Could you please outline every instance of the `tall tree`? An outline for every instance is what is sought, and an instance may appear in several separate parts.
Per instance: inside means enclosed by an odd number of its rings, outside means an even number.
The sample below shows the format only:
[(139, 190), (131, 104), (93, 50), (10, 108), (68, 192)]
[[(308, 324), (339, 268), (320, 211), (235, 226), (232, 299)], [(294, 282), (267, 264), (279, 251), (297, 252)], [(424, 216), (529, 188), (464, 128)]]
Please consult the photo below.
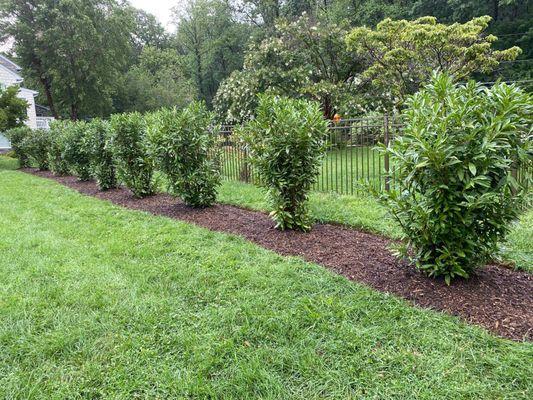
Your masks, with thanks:
[(250, 30), (249, 26), (235, 19), (230, 5), (225, 0), (192, 0), (184, 9), (175, 11), (176, 32), (175, 39), (176, 49), (186, 57), (190, 73), (196, 83), (198, 95), (210, 105), (220, 82), (234, 70), (241, 68), (242, 64), (245, 45), (248, 39)]
[(501, 61), (514, 60), (522, 50), (517, 47), (499, 51), (492, 48), (492, 44), (498, 39), (494, 36), (484, 34), (491, 17), (485, 16), (476, 18), (463, 24), (438, 24), (435, 17), (425, 17), (412, 21), (386, 19), (378, 24), (375, 30), (364, 27), (354, 28), (346, 39), (348, 48), (366, 60), (368, 64), (363, 76), (390, 98), (393, 104), (400, 105), (407, 95), (416, 92), (423, 83), (428, 81), (434, 71), (446, 72), (458, 80), (462, 80), (477, 72), (489, 72), (496, 68)]
[(1, 0), (0, 5), (0, 41), (14, 40), (17, 56), (24, 69), (24, 74), (40, 84), (45, 94), (51, 112), (57, 119), (58, 113), (52, 91), (52, 78), (50, 72), (45, 64), (45, 60), (50, 49), (49, 44), (45, 42), (43, 33), (52, 27), (49, 20), (46, 16), (50, 6), (49, 2), (40, 0)]
[(45, 92), (50, 108), (56, 117), (60, 115), (67, 115), (72, 119), (77, 119), (81, 116), (107, 115), (112, 111), (112, 96), (116, 88), (117, 77), (124, 73), (131, 50), (131, 33), (134, 21), (130, 8), (114, 0), (4, 0), (0, 5), (0, 16), (3, 30), (15, 40), (15, 50), (27, 74), (39, 82)]

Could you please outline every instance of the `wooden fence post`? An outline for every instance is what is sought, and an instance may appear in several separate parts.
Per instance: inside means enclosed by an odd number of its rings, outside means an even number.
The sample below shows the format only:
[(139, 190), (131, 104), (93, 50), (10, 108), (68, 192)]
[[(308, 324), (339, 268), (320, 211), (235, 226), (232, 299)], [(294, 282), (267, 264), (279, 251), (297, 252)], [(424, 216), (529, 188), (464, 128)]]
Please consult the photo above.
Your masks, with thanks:
[[(385, 176), (385, 189), (387, 192), (390, 191), (390, 178), (389, 174), (390, 170), (389, 161), (389, 155), (387, 151), (384, 156), (384, 166), (386, 175)], [(389, 144), (389, 120), (388, 113), (384, 113), (384, 144), (387, 148)]]

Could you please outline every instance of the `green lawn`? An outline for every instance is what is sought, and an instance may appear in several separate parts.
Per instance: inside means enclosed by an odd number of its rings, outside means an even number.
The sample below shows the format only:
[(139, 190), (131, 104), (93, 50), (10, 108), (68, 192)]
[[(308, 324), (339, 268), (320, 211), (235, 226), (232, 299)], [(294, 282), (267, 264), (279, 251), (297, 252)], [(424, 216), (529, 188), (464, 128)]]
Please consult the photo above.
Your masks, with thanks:
[[(391, 238), (399, 238), (401, 234), (399, 227), (388, 214), (385, 208), (378, 203), (373, 197), (361, 193), (354, 195), (342, 195), (332, 192), (325, 192), (313, 191), (310, 197), (310, 207), (315, 220), (319, 222), (339, 223), (372, 232), (384, 235)], [(530, 244), (533, 237), (533, 208), (523, 215), (508, 237), (508, 242), (502, 245), (502, 255), (504, 260), (514, 263), (517, 269), (533, 272), (533, 249)], [(262, 190), (254, 185), (236, 181), (224, 180), (219, 190), (218, 201), (225, 203), (256, 210), (266, 211), (268, 207)], [(16, 169), (18, 165), (17, 160), (0, 156), (0, 169)], [(165, 191), (165, 177), (158, 173), (157, 178), (160, 182), (160, 190)]]
[(17, 159), (1, 155), (0, 156), (0, 170), (13, 170), (18, 168), (19, 164), (18, 160)]
[(533, 344), (504, 340), (443, 314), (413, 307), (391, 295), (382, 294), (337, 276), (322, 267), (293, 258), (282, 257), (236, 237), (212, 232), (174, 220), (125, 209), (76, 193), (51, 181), (12, 171), (0, 171), (0, 212), (2, 216), (0, 234), (0, 398), (31, 399), (119, 398), (322, 399), (374, 398), (531, 399)]
[[(372, 197), (363, 195), (340, 195), (333, 193), (312, 192), (310, 198), (310, 208), (314, 218), (320, 222), (340, 223), (393, 238), (399, 238), (401, 234), (400, 228), (388, 214), (385, 208)], [(533, 272), (533, 249), (531, 245), (533, 238), (533, 209), (529, 209), (513, 228), (506, 243), (502, 245), (502, 256), (504, 260), (514, 262), (517, 269)], [(240, 182), (226, 180), (222, 183), (219, 193), (218, 201), (256, 210), (267, 210), (268, 208), (263, 191), (259, 188), (253, 185)]]
[[(314, 186), (314, 190), (325, 192), (333, 191), (340, 194), (353, 194), (362, 192), (361, 184), (369, 184), (377, 190), (383, 190), (385, 183), (385, 168), (383, 154), (369, 146), (352, 146), (328, 151), (321, 165), (317, 182)], [(222, 153), (221, 162), (223, 175), (233, 179), (245, 180), (246, 174), (245, 153), (233, 147), (224, 147)]]

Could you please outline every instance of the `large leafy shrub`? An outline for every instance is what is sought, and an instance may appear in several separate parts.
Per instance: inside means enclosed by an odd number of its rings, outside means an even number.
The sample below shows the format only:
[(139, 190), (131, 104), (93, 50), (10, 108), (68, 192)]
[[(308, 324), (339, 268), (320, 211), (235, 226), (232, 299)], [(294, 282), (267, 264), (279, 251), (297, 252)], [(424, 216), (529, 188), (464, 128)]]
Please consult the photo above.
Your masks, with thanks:
[(113, 115), (111, 119), (112, 132), (111, 147), (116, 164), (118, 176), (133, 193), (137, 197), (144, 197), (153, 194), (154, 190), (153, 177), (154, 166), (153, 160), (149, 152), (146, 134), (146, 124), (144, 119), (140, 113), (134, 113)]
[(90, 152), (90, 162), (92, 174), (96, 179), (101, 190), (107, 190), (116, 187), (117, 184), (113, 154), (110, 147), (111, 131), (109, 122), (98, 119), (95, 119), (87, 124)]
[(85, 181), (91, 179), (90, 161), (91, 149), (91, 141), (88, 132), (87, 122), (77, 121), (64, 124), (63, 141), (64, 151), (63, 156), (70, 169), (80, 180)]
[(28, 118), (27, 111), (28, 104), (26, 100), (22, 99), (18, 95), (20, 89), (18, 85), (15, 85), (5, 88), (0, 84), (0, 132), (8, 130), (12, 128), (23, 126), (24, 122)]
[(48, 170), (48, 151), (50, 144), (50, 137), (49, 132), (41, 129), (31, 130), (31, 134), (24, 139), (24, 146), (29, 157), (32, 162), (36, 164), (39, 170)]
[(531, 96), (515, 86), (499, 83), (489, 89), (472, 82), (460, 86), (454, 85), (449, 75), (435, 75), (425, 88), (410, 98), (404, 115), (406, 124), (404, 133), (393, 142), (388, 149), (399, 176), (400, 189), (385, 197), (408, 240), (402, 252), (411, 258), (418, 267), (432, 276), (444, 276), (447, 283), (456, 276), (468, 277), (476, 267), (482, 265), (494, 256), (498, 244), (509, 230), (511, 222), (517, 218), (525, 191), (521, 190), (513, 176), (512, 169), (531, 162), (531, 133), (533, 105)]
[(48, 157), (49, 167), (52, 172), (57, 175), (65, 175), (69, 173), (69, 166), (64, 157), (65, 143), (64, 138), (67, 125), (71, 123), (70, 121), (63, 121), (55, 120), (50, 125), (50, 143), (48, 153)]
[(323, 117), (319, 103), (264, 95), (260, 97), (255, 119), (248, 123), (240, 133), (248, 151), (252, 165), (256, 167), (261, 183), (267, 190), (267, 194), (273, 209), (271, 213), (278, 229), (296, 229), (307, 231), (312, 227), (307, 203), (309, 190), (317, 178), (320, 163), (325, 151), (325, 140), (327, 133), (327, 122)]
[(11, 147), (19, 161), (20, 167), (26, 167), (30, 166), (29, 154), (28, 154), (26, 146), (26, 138), (32, 133), (30, 128), (26, 126), (22, 126), (20, 127), (13, 128), (4, 132), (5, 137), (10, 141)]
[(213, 126), (214, 116), (202, 102), (193, 102), (183, 110), (171, 109), (163, 109), (152, 116), (149, 131), (149, 135), (152, 151), (159, 168), (168, 176), (171, 191), (181, 197), (186, 204), (195, 207), (209, 207), (216, 201), (217, 187), (220, 182), (220, 175), (217, 160), (217, 138), (218, 130)]

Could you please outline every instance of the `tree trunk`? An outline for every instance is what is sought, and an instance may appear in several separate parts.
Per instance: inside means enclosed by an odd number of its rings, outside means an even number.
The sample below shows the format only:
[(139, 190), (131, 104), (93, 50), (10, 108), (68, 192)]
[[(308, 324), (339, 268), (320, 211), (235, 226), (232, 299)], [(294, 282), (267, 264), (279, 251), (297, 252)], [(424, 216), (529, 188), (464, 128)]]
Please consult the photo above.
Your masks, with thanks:
[(48, 79), (44, 77), (40, 76), (40, 81), (44, 89), (47, 100), (48, 106), (54, 118), (59, 119), (59, 116), (55, 107), (55, 105), (51, 92), (51, 85)]
[(493, 21), (497, 21), (499, 17), (499, 1), (501, 0), (493, 0), (492, 3), (492, 13)]
[(198, 91), (201, 97), (203, 97), (204, 93), (202, 70), (202, 61), (200, 52), (198, 48), (198, 44), (195, 48), (196, 68), (197, 79), (198, 87)]
[(78, 119), (78, 110), (77, 105), (73, 103), (70, 108), (71, 108), (70, 116), (72, 121), (77, 121)]
[(58, 119), (59, 117), (56, 109), (51, 90), (51, 84), (50, 80), (46, 75), (43, 69), (41, 60), (34, 55), (31, 63), (32, 63), (35, 70), (38, 74), (39, 80), (44, 90), (47, 100), (48, 106), (54, 118)]

